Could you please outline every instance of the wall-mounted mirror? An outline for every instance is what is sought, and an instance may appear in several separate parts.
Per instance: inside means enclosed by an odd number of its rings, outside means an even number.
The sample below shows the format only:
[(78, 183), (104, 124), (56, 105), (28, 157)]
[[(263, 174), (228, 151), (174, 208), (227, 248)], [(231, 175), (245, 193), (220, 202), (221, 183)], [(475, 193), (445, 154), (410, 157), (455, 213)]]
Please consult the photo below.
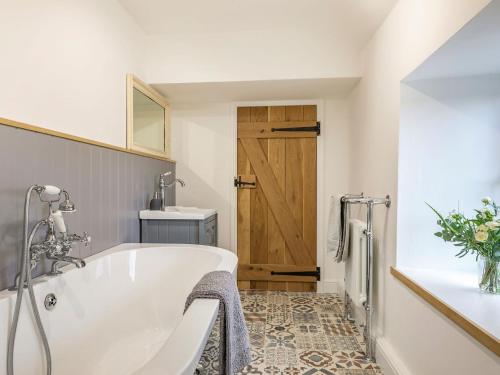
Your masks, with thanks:
[(168, 103), (164, 97), (151, 87), (131, 74), (127, 74), (127, 148), (159, 156), (170, 157), (170, 128), (169, 124), (170, 112), (170, 108)]

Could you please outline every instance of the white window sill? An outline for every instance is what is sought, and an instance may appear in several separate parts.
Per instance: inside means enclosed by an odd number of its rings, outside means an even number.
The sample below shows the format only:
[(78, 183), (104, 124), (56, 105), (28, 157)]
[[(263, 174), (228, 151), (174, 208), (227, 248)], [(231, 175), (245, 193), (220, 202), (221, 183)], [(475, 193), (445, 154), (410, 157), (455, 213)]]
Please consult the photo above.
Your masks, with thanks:
[(391, 268), (391, 273), (403, 283), (470, 334), (488, 348), (500, 356), (500, 295), (492, 295), (481, 293), (478, 287), (478, 279), (477, 274), (457, 271), (422, 269), (403, 267)]

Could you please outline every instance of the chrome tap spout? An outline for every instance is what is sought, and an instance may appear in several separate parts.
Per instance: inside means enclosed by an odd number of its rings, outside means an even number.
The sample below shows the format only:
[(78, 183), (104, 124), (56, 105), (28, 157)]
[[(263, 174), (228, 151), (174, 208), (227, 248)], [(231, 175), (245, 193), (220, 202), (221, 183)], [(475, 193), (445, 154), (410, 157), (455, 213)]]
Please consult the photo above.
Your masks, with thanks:
[(51, 271), (48, 275), (58, 275), (62, 273), (59, 269), (63, 264), (73, 264), (78, 268), (82, 268), (86, 266), (86, 262), (82, 259), (74, 257), (61, 255), (63, 256), (52, 256), (48, 255), (47, 258), (55, 261), (52, 264)]
[(177, 183), (178, 183), (182, 186), (180, 187), (185, 187), (186, 184), (184, 180), (177, 178), (172, 182), (167, 184), (166, 181), (166, 177), (171, 175), (173, 173), (170, 171), (164, 173), (159, 176), (159, 186), (160, 190), (161, 206), (161, 210), (165, 212), (167, 206), (166, 201), (165, 190), (172, 187), (173, 186)]
[(186, 184), (185, 181), (179, 178), (177, 178), (171, 183), (166, 185), (167, 188), (169, 188), (173, 186), (177, 183), (178, 183), (182, 186), (180, 187), (185, 187)]

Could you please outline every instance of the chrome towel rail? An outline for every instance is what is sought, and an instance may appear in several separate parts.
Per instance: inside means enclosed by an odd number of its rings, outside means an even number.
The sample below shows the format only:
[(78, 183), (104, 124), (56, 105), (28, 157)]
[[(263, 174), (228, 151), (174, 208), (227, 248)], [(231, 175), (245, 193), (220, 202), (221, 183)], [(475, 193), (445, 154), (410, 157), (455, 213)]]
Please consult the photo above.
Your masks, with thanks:
[[(375, 361), (375, 340), (372, 336), (373, 295), (373, 235), (373, 209), (375, 205), (384, 204), (388, 209), (391, 204), (391, 198), (387, 194), (384, 198), (372, 197), (368, 197), (362, 194), (348, 194), (341, 197), (341, 200), (349, 204), (365, 204), (367, 207), (366, 219), (367, 227), (364, 233), (367, 237), (366, 268), (366, 291), (367, 296), (364, 305), (366, 319), (364, 330), (364, 337), (366, 345), (366, 359), (373, 362)], [(350, 308), (349, 297), (346, 291), (344, 301), (345, 317), (349, 320), (350, 312)]]

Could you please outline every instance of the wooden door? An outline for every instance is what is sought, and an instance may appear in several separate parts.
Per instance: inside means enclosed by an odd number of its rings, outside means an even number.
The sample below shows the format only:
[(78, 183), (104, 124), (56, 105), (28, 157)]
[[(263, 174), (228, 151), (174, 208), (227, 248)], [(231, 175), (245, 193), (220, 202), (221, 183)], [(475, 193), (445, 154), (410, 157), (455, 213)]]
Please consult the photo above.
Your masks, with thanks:
[(317, 145), (315, 127), (319, 129), (316, 106), (239, 107), (237, 114), (238, 127), (237, 156), (238, 189), (237, 198), (237, 249), (239, 258), (238, 277), (238, 284), (241, 289), (258, 289), (304, 291), (315, 291), (317, 278), (314, 274), (316, 270), (317, 185), (316, 150)]

